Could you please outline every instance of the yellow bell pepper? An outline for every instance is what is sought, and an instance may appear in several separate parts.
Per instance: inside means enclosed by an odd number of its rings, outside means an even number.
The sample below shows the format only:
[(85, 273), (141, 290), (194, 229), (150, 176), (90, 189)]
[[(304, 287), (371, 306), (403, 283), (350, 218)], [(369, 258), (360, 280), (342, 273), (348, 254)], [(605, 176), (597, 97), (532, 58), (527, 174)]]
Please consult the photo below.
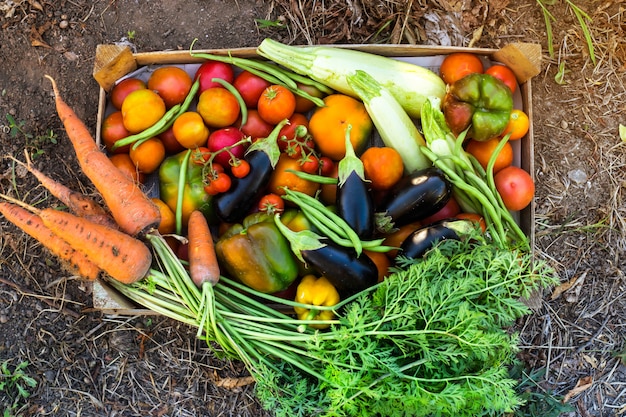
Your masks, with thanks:
[[(295, 301), (299, 303), (315, 306), (326, 306), (330, 307), (336, 305), (341, 300), (337, 290), (325, 276), (317, 277), (311, 274), (303, 277), (297, 288), (296, 293)], [(335, 314), (333, 310), (318, 310), (314, 308), (296, 307), (294, 309), (297, 315), (300, 320), (332, 320)], [(321, 329), (329, 327), (329, 324), (311, 324), (310, 327)]]

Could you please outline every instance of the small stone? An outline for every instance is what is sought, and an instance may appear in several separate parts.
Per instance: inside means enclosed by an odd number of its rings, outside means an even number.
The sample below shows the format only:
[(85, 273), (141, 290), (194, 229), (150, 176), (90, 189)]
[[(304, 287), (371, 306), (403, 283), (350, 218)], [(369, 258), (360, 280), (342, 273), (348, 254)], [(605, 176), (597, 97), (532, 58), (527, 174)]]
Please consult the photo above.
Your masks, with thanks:
[(586, 172), (580, 169), (575, 169), (568, 172), (568, 178), (578, 184), (582, 184), (586, 182), (588, 177), (587, 176)]
[(4, 314), (0, 314), (0, 324), (4, 324), (8, 322), (8, 316)]
[(568, 123), (564, 120), (562, 120), (561, 123), (561, 128), (563, 129), (567, 129), (568, 127)]
[(59, 26), (61, 29), (65, 29), (69, 26), (69, 22), (66, 20), (61, 20), (59, 24)]

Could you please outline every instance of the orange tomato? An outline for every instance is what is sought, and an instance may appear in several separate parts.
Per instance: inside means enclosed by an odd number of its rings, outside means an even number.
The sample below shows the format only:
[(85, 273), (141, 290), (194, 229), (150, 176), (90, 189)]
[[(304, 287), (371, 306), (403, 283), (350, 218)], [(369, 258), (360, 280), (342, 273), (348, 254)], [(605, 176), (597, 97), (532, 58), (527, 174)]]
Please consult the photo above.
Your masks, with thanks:
[(486, 223), (483, 217), (480, 215), (476, 213), (458, 213), (455, 217), (455, 218), (460, 219), (470, 220), (474, 222), (476, 225), (480, 227), (483, 233), (486, 231)]
[(367, 256), (373, 261), (377, 268), (378, 274), (378, 282), (382, 282), (389, 274), (389, 269), (391, 265), (391, 261), (385, 253), (381, 252), (375, 252), (364, 250), (363, 253)]
[(362, 154), (360, 158), (364, 166), (364, 171), (366, 179), (370, 180), (372, 189), (377, 190), (388, 190), (402, 177), (404, 170), (403, 162), (401, 156), (395, 149), (388, 147), (370, 147)]
[(357, 154), (363, 151), (370, 137), (373, 127), (373, 123), (363, 103), (351, 97), (341, 94), (331, 94), (324, 99), (325, 106), (315, 110), (309, 121), (309, 130), (316, 145), (321, 154), (327, 156), (336, 161), (342, 159), (345, 155), (345, 143), (346, 127), (351, 124), (350, 141)]
[[(485, 170), (486, 169), (489, 161), (500, 141), (500, 138), (495, 138), (485, 141), (479, 141), (472, 139), (469, 140), (465, 148), (466, 152), (474, 156)], [(511, 144), (507, 141), (496, 158), (493, 168), (493, 172), (495, 173), (511, 165), (513, 161), (513, 150)]]
[(127, 96), (122, 104), (121, 112), (123, 117), (123, 124), (130, 133), (139, 133), (153, 125), (162, 118), (166, 111), (165, 101), (154, 91), (147, 89), (140, 89), (132, 92)]
[(271, 85), (264, 90), (259, 99), (257, 105), (257, 109), (261, 118), (267, 122), (274, 125), (279, 123), (283, 120), (291, 117), (295, 111), (296, 103), (295, 95), (290, 90), (283, 86), (279, 85)]
[(155, 91), (163, 98), (167, 108), (169, 108), (184, 101), (192, 86), (192, 80), (188, 73), (181, 68), (174, 66), (167, 66), (156, 69), (150, 76), (147, 83), (148, 89)]
[(114, 166), (115, 166), (127, 176), (137, 183), (143, 183), (145, 179), (145, 174), (139, 172), (137, 168), (131, 159), (129, 153), (118, 153), (110, 156), (109, 160), (110, 159)]
[(165, 158), (166, 153), (165, 148), (161, 140), (157, 137), (153, 137), (135, 147), (134, 144), (131, 148), (129, 155), (134, 164), (140, 172), (147, 174), (154, 172), (158, 168)]
[(155, 203), (161, 215), (161, 220), (158, 226), (158, 231), (162, 234), (170, 234), (175, 232), (176, 228), (176, 220), (174, 212), (172, 210), (165, 202), (158, 198), (155, 197), (150, 199)]
[(101, 138), (103, 143), (108, 151), (114, 153), (128, 153), (130, 148), (129, 146), (118, 148), (114, 151), (110, 151), (115, 142), (130, 135), (130, 132), (125, 128), (121, 111), (117, 111), (112, 113), (104, 119), (101, 129)]
[(184, 147), (190, 149), (205, 146), (210, 133), (209, 128), (206, 126), (202, 117), (198, 112), (189, 111), (180, 115), (174, 122), (172, 127), (174, 136), (179, 143)]
[(302, 165), (300, 161), (290, 157), (286, 154), (282, 153), (280, 157), (270, 180), (268, 187), (268, 192), (281, 196), (285, 194), (283, 187), (287, 187), (291, 190), (298, 191), (313, 196), (319, 188), (319, 184), (315, 182), (300, 178), (295, 174), (287, 170), (302, 171)]
[(472, 73), (482, 73), (484, 68), (482, 62), (478, 56), (474, 54), (465, 52), (458, 52), (447, 55), (444, 59), (440, 67), (440, 74), (444, 82), (451, 84)]
[(224, 88), (220, 87), (212, 87), (203, 91), (198, 98), (197, 111), (202, 117), (205, 123), (210, 127), (218, 128), (227, 127), (235, 123), (240, 114), (240, 107), (237, 98), (230, 92)]
[(521, 210), (530, 204), (534, 196), (535, 190), (534, 182), (531, 176), (524, 170), (515, 166), (510, 166), (498, 172), (494, 177), (495, 186), (502, 199), (505, 206), (508, 210), (515, 211)]
[(524, 111), (517, 109), (513, 109), (510, 116), (509, 121), (505, 129), (501, 135), (501, 137), (506, 136), (509, 132), (511, 135), (509, 140), (516, 140), (520, 139), (525, 136), (529, 129), (530, 123), (528, 115)]

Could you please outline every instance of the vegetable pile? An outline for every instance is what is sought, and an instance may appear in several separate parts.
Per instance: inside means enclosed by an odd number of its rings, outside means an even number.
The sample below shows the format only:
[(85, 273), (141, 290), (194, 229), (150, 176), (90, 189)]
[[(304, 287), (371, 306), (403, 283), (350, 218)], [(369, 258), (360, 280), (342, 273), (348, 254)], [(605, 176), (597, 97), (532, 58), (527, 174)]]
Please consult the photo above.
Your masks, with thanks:
[[(73, 212), (34, 208), (3, 194), (0, 212), (55, 253), (69, 270), (88, 280), (103, 278), (128, 298), (149, 309), (197, 328), (197, 335), (225, 356), (243, 361), (257, 382), (256, 393), (264, 405), (280, 416), (356, 416), (501, 415), (521, 404), (507, 370), (514, 360), (517, 338), (506, 329), (529, 311), (522, 301), (533, 291), (554, 283), (554, 274), (545, 263), (533, 258), (528, 238), (515, 221), (515, 212), (529, 205), (535, 193), (531, 175), (513, 164), (512, 142), (528, 132), (528, 115), (513, 106), (513, 95), (517, 83), (510, 71), (484, 69), (482, 60), (471, 54), (447, 54), (438, 74), (419, 66), (355, 50), (322, 47), (294, 48), (266, 38), (257, 50), (265, 60), (189, 52), (205, 61), (191, 73), (173, 65), (159, 67), (142, 79), (132, 75), (118, 82), (109, 93), (109, 110), (100, 133), (106, 152), (101, 151), (83, 123), (62, 99), (52, 77), (57, 108), (83, 171), (100, 193), (105, 207), (52, 181), (27, 162), (21, 162)], [(149, 181), (158, 182), (158, 196), (147, 195)]]

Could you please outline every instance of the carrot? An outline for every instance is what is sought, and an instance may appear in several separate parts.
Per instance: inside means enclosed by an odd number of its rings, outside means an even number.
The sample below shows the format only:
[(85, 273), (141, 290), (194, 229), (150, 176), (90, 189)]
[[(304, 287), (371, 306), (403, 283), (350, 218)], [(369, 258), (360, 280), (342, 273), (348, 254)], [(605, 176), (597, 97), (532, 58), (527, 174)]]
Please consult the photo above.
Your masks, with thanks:
[(200, 288), (207, 281), (213, 285), (216, 285), (220, 276), (220, 271), (217, 259), (212, 236), (206, 219), (200, 211), (195, 210), (191, 213), (188, 223), (188, 254), (190, 275), (194, 283)]
[(74, 149), (81, 168), (85, 175), (89, 178), (101, 195), (116, 222), (123, 231), (131, 235), (141, 235), (157, 228), (160, 221), (160, 212), (156, 206), (138, 186), (138, 185), (121, 172), (98, 147), (90, 132), (82, 121), (60, 96), (55, 80), (48, 75), (44, 75), (52, 82), (55, 98), (56, 109)]
[(88, 259), (84, 253), (79, 252), (74, 249), (65, 241), (55, 234), (45, 225), (40, 217), (15, 204), (4, 202), (0, 202), (0, 211), (6, 219), (32, 237), (37, 240), (53, 254), (61, 260), (62, 265), (73, 273), (76, 273), (85, 279), (90, 280), (95, 280), (98, 276), (101, 270), (95, 264)]
[(9, 157), (26, 168), (32, 174), (38, 179), (41, 184), (63, 203), (68, 206), (69, 210), (78, 216), (86, 218), (94, 222), (113, 228), (118, 228), (117, 223), (103, 207), (94, 200), (83, 194), (74, 191), (44, 174), (44, 173), (33, 167), (27, 152), (25, 152), (26, 156), (26, 164), (12, 156)]
[(56, 210), (49, 208), (39, 209), (0, 193), (0, 197), (22, 206), (40, 217), (44, 225), (60, 238), (67, 242), (75, 251), (84, 253), (88, 259), (117, 281), (128, 284), (138, 281), (146, 275), (151, 267), (152, 257), (150, 250), (143, 242), (119, 230), (112, 229), (66, 212)]

